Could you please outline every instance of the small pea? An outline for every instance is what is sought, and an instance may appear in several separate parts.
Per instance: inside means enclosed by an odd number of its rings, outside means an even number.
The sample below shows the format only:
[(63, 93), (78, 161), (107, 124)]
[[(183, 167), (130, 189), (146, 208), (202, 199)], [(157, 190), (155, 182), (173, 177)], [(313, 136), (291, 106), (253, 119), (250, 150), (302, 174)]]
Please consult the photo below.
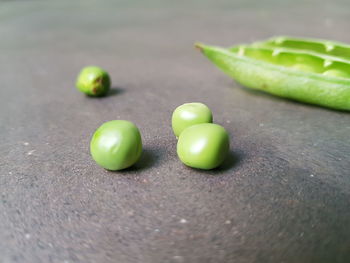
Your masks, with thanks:
[(108, 73), (103, 69), (99, 67), (93, 66), (90, 66), (83, 68), (79, 74), (76, 82), (76, 86), (78, 90), (90, 96), (103, 96), (107, 94), (110, 88), (111, 84), (110, 78)]
[(129, 167), (136, 163), (140, 157), (142, 152), (142, 142), (139, 130), (132, 122), (124, 120), (114, 120), (102, 124), (95, 132), (92, 137), (90, 144), (90, 151), (93, 158), (96, 162), (98, 164), (104, 168), (110, 170), (121, 170)]
[(211, 110), (203, 103), (186, 103), (181, 105), (175, 109), (172, 115), (172, 127), (174, 134), (178, 138), (182, 131), (188, 127), (196, 124), (205, 123), (211, 123), (213, 119)]
[(227, 132), (221, 125), (209, 123), (204, 123), (191, 126), (184, 130), (180, 135), (177, 145), (177, 152), (179, 159), (186, 165), (195, 168), (209, 170), (218, 167), (225, 159), (229, 150), (229, 137)]
[(324, 72), (323, 71), (323, 75), (335, 77), (346, 78), (350, 78), (350, 75), (347, 73), (341, 70), (333, 69), (329, 69), (331, 70), (328, 70)]

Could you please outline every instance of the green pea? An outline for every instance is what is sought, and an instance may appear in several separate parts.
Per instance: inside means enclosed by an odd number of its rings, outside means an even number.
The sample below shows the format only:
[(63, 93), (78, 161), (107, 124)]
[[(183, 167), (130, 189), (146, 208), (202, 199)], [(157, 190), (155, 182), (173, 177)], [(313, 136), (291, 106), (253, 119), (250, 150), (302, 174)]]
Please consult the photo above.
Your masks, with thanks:
[(323, 75), (335, 77), (345, 78), (349, 78), (350, 76), (350, 75), (343, 71), (335, 69), (332, 69), (328, 70), (324, 72), (323, 71)]
[(213, 119), (211, 110), (203, 103), (186, 103), (181, 105), (174, 110), (172, 117), (172, 127), (174, 134), (178, 138), (182, 131), (188, 127), (196, 124), (205, 123), (211, 123)]
[(93, 158), (96, 162), (98, 164), (104, 168), (110, 170), (121, 170), (129, 167), (136, 163), (140, 157), (142, 152), (142, 142), (139, 130), (132, 122), (124, 120), (114, 120), (102, 124), (95, 132), (92, 137), (90, 144), (90, 151)]
[(220, 125), (209, 123), (202, 123), (204, 124), (199, 124), (189, 127), (182, 132), (177, 143), (177, 153), (179, 158), (185, 165), (195, 168), (209, 170), (218, 167), (225, 159), (229, 150), (229, 137), (227, 131)]
[(103, 96), (107, 94), (110, 88), (111, 84), (110, 78), (107, 72), (101, 68), (99, 67), (93, 66), (89, 66), (82, 69), (77, 79), (76, 85), (77, 89), (86, 94), (90, 96)]

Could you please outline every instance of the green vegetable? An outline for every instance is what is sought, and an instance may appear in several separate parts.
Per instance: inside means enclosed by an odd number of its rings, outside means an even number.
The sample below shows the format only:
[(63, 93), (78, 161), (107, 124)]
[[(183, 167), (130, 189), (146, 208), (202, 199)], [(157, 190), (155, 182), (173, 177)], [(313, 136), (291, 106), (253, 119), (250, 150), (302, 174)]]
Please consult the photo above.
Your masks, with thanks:
[(121, 170), (129, 167), (136, 163), (140, 157), (142, 152), (142, 142), (139, 130), (133, 123), (125, 120), (114, 120), (102, 124), (95, 132), (92, 137), (90, 144), (90, 151), (93, 158), (96, 162), (98, 164), (104, 168), (110, 170)]
[(302, 39), (301, 40), (284, 37), (279, 37), (263, 42), (257, 42), (250, 45), (240, 45), (229, 48), (224, 48), (199, 44), (196, 45), (213, 63), (244, 86), (254, 89), (261, 90), (276, 95), (304, 102), (341, 110), (350, 110), (350, 46), (334, 42), (326, 41)]
[(107, 72), (101, 68), (99, 67), (94, 66), (90, 66), (82, 69), (77, 79), (76, 85), (77, 89), (86, 94), (90, 96), (103, 96), (107, 94), (110, 88), (111, 84), (110, 78)]
[(229, 150), (229, 137), (227, 131), (220, 125), (209, 123), (203, 123), (201, 124), (197, 124), (187, 128), (180, 134), (177, 146), (177, 153), (179, 158), (185, 165), (195, 168), (209, 170), (218, 167), (225, 159)]
[(283, 36), (280, 36), (269, 39), (265, 41), (259, 42), (254, 43), (253, 45), (258, 46), (263, 46), (277, 48), (288, 48), (292, 49), (309, 51), (340, 58), (350, 60), (350, 45), (334, 41), (317, 39), (303, 38), (295, 38)]
[(179, 137), (182, 131), (188, 127), (196, 124), (205, 123), (211, 123), (213, 119), (211, 110), (203, 103), (186, 103), (181, 105), (175, 109), (172, 115), (172, 125), (173, 131), (176, 137)]

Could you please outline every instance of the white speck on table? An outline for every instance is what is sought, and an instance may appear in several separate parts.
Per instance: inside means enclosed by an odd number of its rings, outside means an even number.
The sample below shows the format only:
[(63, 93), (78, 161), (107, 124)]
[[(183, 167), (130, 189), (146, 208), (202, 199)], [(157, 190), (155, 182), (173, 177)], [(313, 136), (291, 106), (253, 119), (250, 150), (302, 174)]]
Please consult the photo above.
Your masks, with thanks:
[(31, 155), (37, 150), (32, 150), (28, 152), (27, 155)]
[(184, 224), (187, 223), (187, 220), (183, 218), (183, 219), (180, 220), (180, 223)]

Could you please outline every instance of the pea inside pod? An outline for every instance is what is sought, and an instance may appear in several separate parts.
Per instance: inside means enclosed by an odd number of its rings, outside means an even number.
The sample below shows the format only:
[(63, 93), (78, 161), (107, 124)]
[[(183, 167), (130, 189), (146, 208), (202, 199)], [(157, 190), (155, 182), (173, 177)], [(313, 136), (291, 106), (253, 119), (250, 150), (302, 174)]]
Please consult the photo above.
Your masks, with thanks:
[(350, 72), (350, 61), (343, 57), (327, 55), (307, 50), (283, 47), (275, 47), (258, 43), (254, 43), (250, 45), (240, 45), (230, 48), (226, 48), (197, 44), (197, 47), (217, 66), (241, 84), (250, 88), (264, 91), (279, 96), (335, 109), (346, 110), (350, 110), (350, 79), (348, 75)]
[(318, 39), (306, 38), (299, 38), (284, 36), (277, 36), (279, 37), (274, 37), (265, 41), (254, 43), (255, 46), (262, 46), (276, 48), (287, 48), (300, 50), (304, 50), (318, 53), (326, 55), (340, 57), (350, 60), (350, 45), (343, 43), (334, 41)]
[(294, 50), (283, 48), (274, 48), (266, 46), (258, 47), (254, 45), (251, 46), (247, 45), (241, 45), (228, 49), (232, 52), (240, 56), (244, 56), (253, 59), (262, 61), (279, 66), (297, 70), (299, 71), (313, 73), (323, 73), (330, 70), (334, 71), (335, 69), (338, 73), (343, 72), (345, 74), (328, 74), (337, 77), (343, 77), (347, 76), (347, 72), (350, 72), (350, 61), (345, 60), (341, 58), (328, 56), (305, 51), (301, 50)]

